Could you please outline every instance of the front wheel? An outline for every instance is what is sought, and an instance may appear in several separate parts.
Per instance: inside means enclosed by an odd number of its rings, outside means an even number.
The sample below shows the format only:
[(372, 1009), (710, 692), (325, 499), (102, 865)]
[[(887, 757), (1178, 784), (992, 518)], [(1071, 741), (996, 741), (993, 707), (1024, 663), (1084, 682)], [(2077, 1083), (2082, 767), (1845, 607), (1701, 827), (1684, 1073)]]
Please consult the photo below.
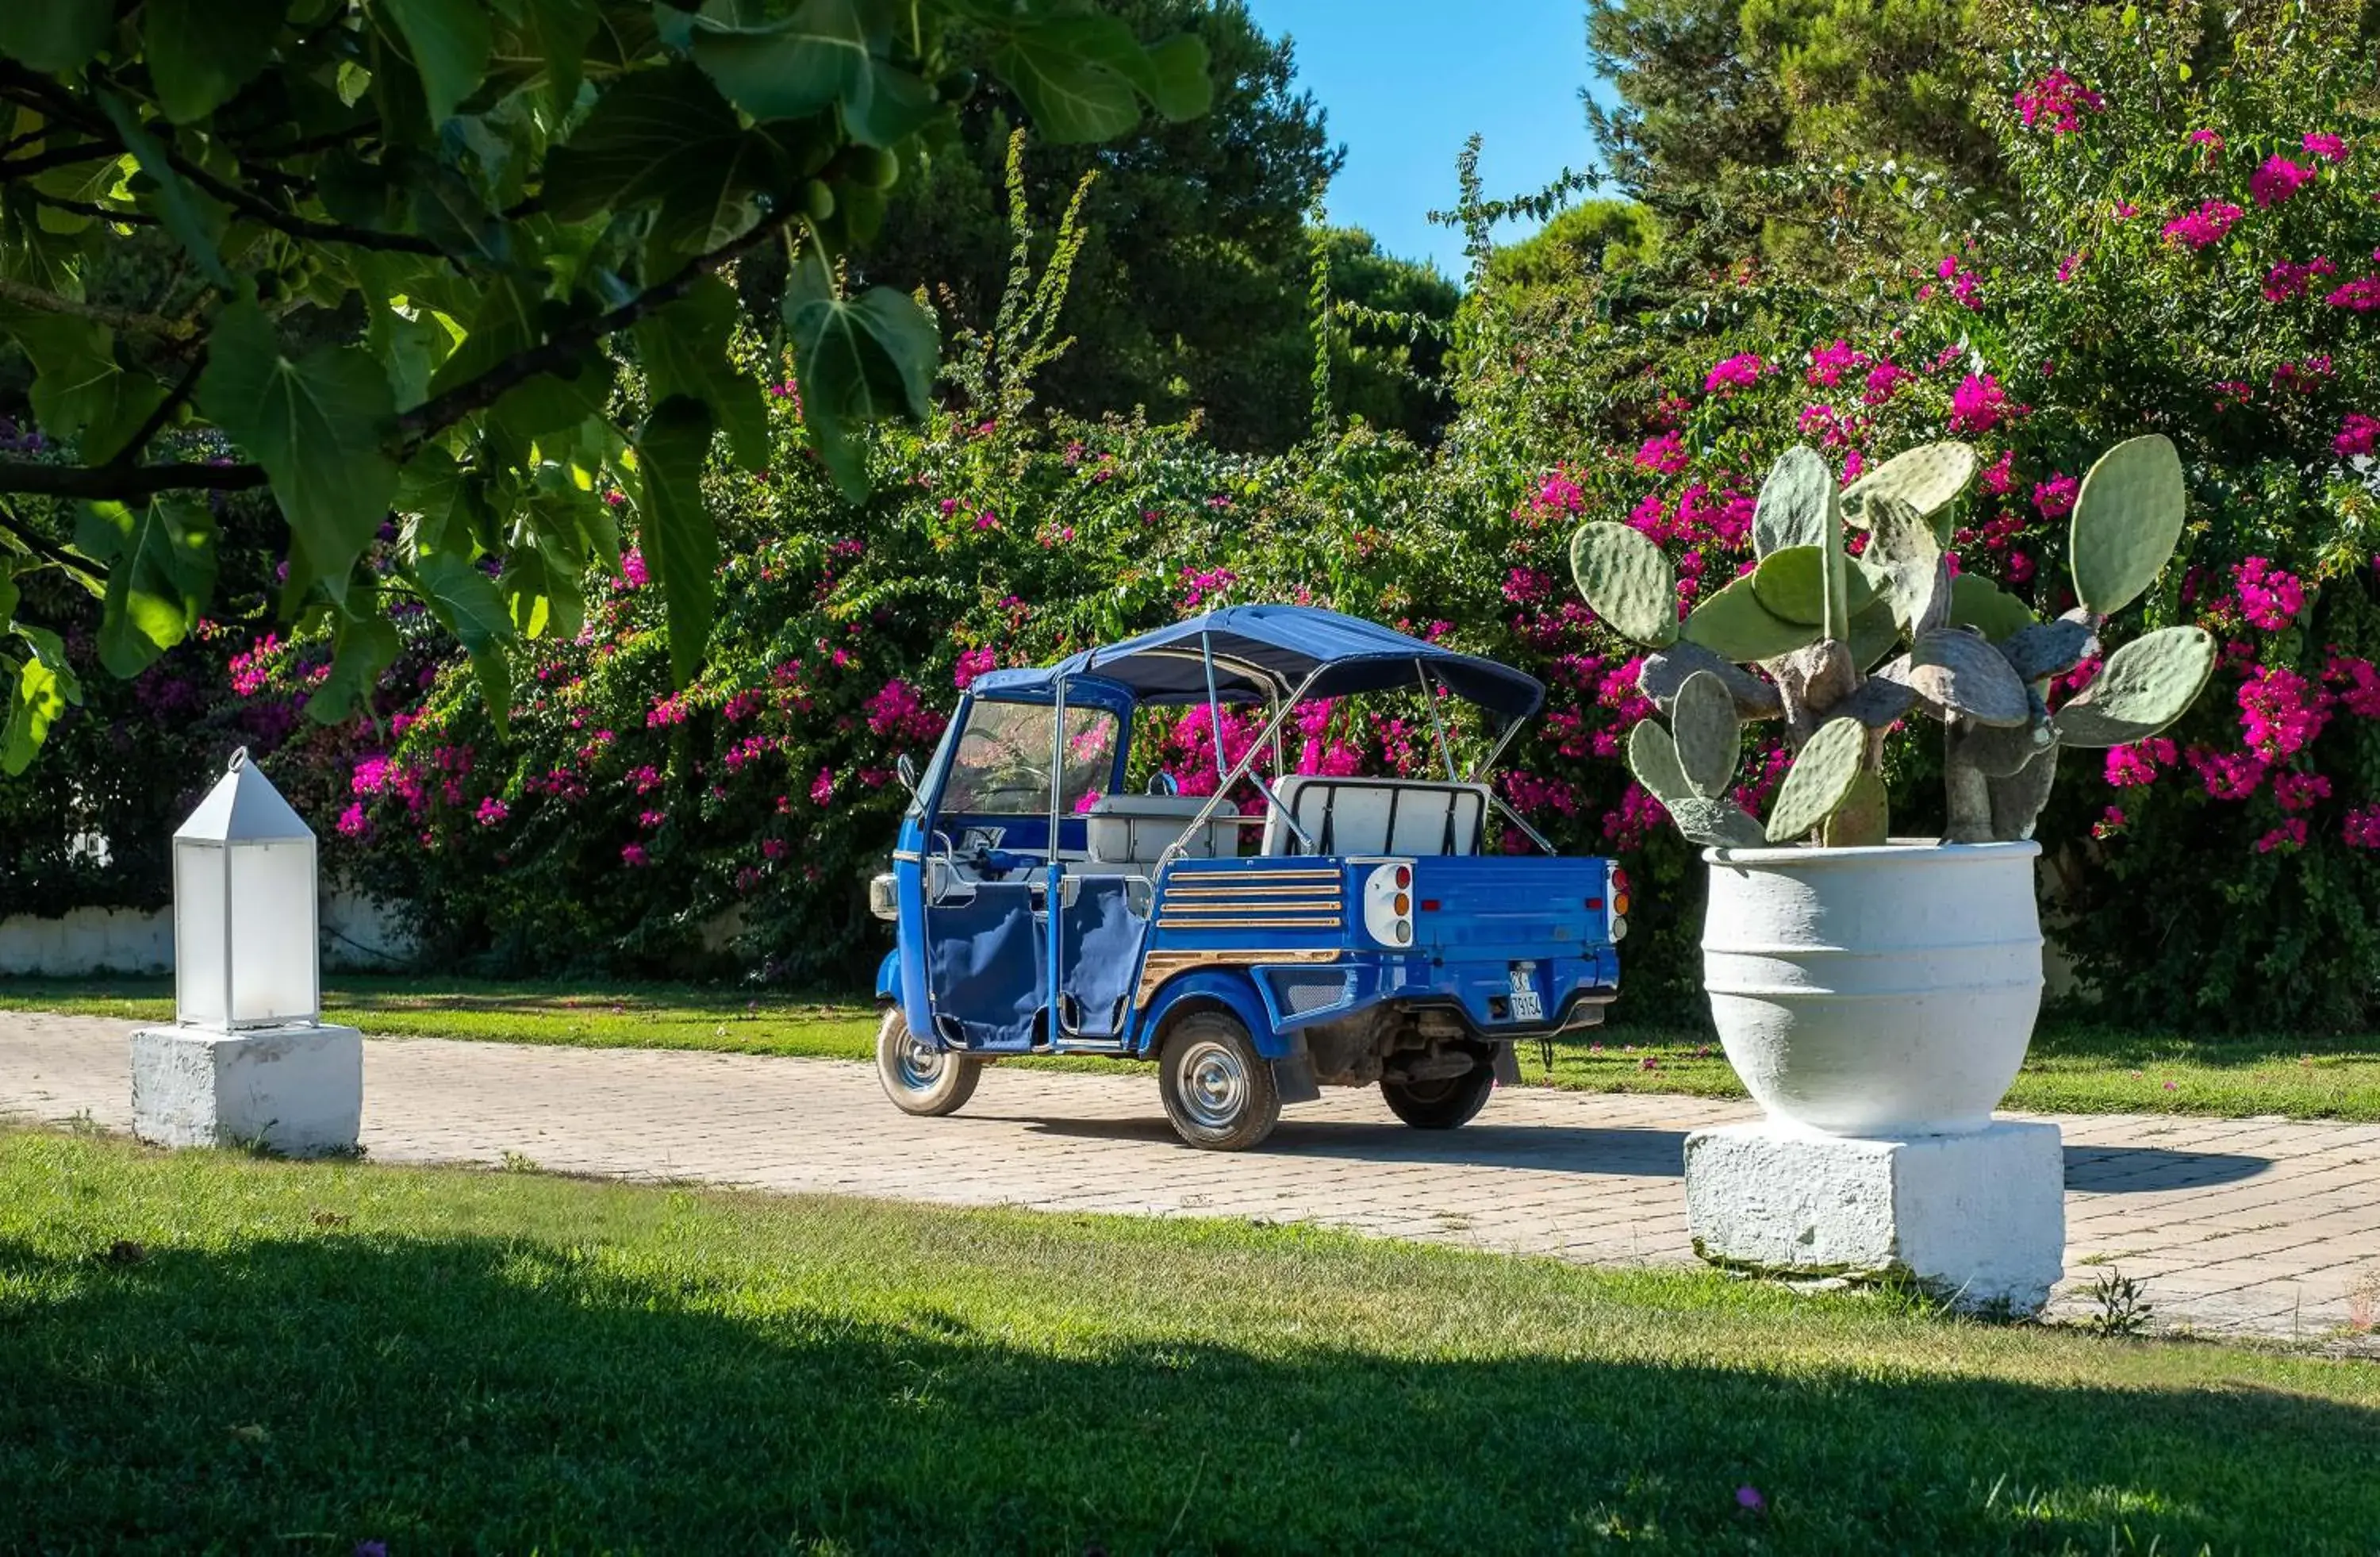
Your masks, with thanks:
[(897, 1005), (886, 1010), (876, 1042), (876, 1062), (880, 1082), (889, 1100), (905, 1113), (936, 1117), (954, 1113), (969, 1100), (978, 1081), (983, 1064), (981, 1058), (926, 1048), (914, 1035)]
[(1168, 1036), (1160, 1057), (1160, 1091), (1169, 1119), (1184, 1142), (1205, 1149), (1228, 1150), (1250, 1149), (1266, 1139), (1278, 1122), (1280, 1100), (1270, 1064), (1257, 1052), (1245, 1028), (1235, 1018), (1220, 1011), (1204, 1011), (1185, 1016)]
[(1453, 1077), (1410, 1082), (1384, 1080), (1380, 1084), (1387, 1105), (1407, 1125), (1423, 1129), (1451, 1129), (1466, 1124), (1483, 1109), (1494, 1084), (1493, 1065), (1483, 1056), (1471, 1071)]

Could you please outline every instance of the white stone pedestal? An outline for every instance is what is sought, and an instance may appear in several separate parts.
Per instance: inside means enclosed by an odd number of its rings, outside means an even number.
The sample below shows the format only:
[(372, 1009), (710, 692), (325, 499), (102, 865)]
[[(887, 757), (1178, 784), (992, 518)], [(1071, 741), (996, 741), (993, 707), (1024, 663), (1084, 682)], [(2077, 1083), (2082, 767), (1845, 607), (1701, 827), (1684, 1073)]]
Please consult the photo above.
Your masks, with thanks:
[(350, 1027), (303, 1025), (225, 1032), (191, 1026), (136, 1030), (130, 1040), (134, 1133), (143, 1140), (171, 1148), (256, 1143), (286, 1156), (304, 1157), (352, 1152), (358, 1145), (362, 1095), (361, 1034)]
[(1684, 1148), (1689, 1224), (1696, 1253), (1714, 1263), (1776, 1277), (1906, 1280), (1963, 1309), (2029, 1315), (2039, 1311), (2063, 1270), (2063, 1149), (2055, 1125), (1998, 1121), (1980, 1133), (1888, 1139), (1828, 1137), (1767, 1123), (1723, 1126), (1690, 1134)]

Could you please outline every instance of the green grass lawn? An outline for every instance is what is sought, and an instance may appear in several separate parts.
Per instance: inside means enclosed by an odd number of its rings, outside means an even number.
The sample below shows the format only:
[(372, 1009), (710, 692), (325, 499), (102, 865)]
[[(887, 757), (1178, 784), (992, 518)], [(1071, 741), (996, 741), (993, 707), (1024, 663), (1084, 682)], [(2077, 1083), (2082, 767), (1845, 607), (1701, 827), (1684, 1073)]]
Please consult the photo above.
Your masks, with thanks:
[(1892, 1296), (1805, 1298), (1704, 1272), (1608, 1272), (1289, 1227), (941, 1209), (595, 1184), (525, 1174), (282, 1163), (222, 1151), (166, 1155), (92, 1136), (0, 1129), (0, 1551), (342, 1552), (378, 1540), (395, 1557), (426, 1551), (1567, 1551), (1619, 1545), (1692, 1551), (2368, 1551), (2380, 1523), (2380, 1368), (2343, 1360), (1940, 1320)]
[[(408, 978), (346, 978), (325, 989), (326, 1016), (375, 1034), (583, 1045), (690, 1049), (859, 1059), (871, 1054), (877, 1015), (868, 1004), (752, 997), (687, 986), (569, 986)], [(2237, 1035), (2203, 1039), (2126, 1032), (2055, 1016), (2045, 1020), (2006, 1107), (2046, 1112), (2198, 1113), (2380, 1120), (2380, 1036)], [(1619, 1026), (1559, 1044), (1548, 1074), (1535, 1044), (1519, 1051), (1524, 1079), (1578, 1089), (1742, 1097), (1742, 1089), (1712, 1040), (1678, 1030)], [(12, 980), (0, 990), (0, 1009), (52, 1010), (139, 1021), (171, 1018), (171, 980), (154, 979)], [(1111, 1060), (1027, 1061), (1067, 1068), (1110, 1069)]]

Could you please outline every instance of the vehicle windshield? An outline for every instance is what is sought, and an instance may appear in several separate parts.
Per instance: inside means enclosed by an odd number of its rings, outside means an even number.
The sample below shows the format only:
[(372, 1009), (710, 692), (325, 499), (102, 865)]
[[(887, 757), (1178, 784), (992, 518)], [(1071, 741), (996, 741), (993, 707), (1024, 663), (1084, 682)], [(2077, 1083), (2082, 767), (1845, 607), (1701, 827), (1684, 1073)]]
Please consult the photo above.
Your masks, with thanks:
[[(975, 704), (953, 753), (940, 807), (944, 813), (962, 815), (1045, 815), (1049, 812), (1052, 709), (1046, 705), (981, 701)], [(1078, 705), (1067, 708), (1063, 793), (1067, 810), (1079, 810), (1105, 788), (1111, 776), (1119, 724), (1117, 715), (1106, 710)]]

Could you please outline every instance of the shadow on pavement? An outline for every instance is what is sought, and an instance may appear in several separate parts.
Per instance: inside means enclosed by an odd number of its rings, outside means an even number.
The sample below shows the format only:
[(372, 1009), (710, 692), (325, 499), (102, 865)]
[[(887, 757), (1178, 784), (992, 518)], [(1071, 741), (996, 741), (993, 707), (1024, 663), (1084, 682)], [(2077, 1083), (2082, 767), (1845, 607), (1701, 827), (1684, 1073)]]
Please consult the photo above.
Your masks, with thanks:
[(2240, 1154), (2179, 1151), (2161, 1148), (2069, 1145), (2065, 1150), (2065, 1183), (2067, 1190), (2098, 1193), (2134, 1193), (2204, 1188), (2237, 1183), (2259, 1175), (2272, 1166), (2269, 1159)]
[[(1541, 1171), (1677, 1178), (1682, 1175), (1684, 1131), (1644, 1128), (1606, 1128), (1476, 1124), (1452, 1131), (1421, 1131), (1398, 1124), (1299, 1119), (1293, 1112), (1285, 1114), (1276, 1131), (1253, 1156), (1351, 1159), (1362, 1161), (1522, 1168)], [(971, 1113), (970, 1118), (1010, 1118), (1038, 1135), (1176, 1146), (1186, 1154), (1196, 1150), (1182, 1143), (1161, 1113), (1125, 1119), (1083, 1120)]]

